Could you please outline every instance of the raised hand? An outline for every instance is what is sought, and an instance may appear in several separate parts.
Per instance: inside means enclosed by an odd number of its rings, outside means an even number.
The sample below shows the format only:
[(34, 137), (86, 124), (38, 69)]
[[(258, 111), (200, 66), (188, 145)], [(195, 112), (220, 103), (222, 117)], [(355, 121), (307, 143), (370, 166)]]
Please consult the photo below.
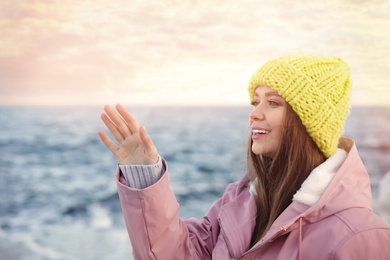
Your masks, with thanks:
[(156, 163), (158, 159), (158, 155), (157, 150), (148, 134), (143, 126), (140, 126), (136, 120), (122, 105), (118, 104), (116, 107), (117, 112), (107, 105), (104, 108), (105, 113), (100, 114), (102, 120), (119, 144), (119, 146), (107, 136), (105, 132), (101, 130), (97, 132), (102, 141), (115, 156), (119, 164), (127, 165), (130, 164), (143, 164), (143, 165)]

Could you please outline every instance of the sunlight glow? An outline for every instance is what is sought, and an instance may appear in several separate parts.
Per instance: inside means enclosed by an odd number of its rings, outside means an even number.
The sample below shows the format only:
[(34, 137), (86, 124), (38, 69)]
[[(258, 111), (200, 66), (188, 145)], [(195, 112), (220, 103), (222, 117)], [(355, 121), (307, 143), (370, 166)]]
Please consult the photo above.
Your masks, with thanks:
[(246, 0), (238, 2), (197, 2), (171, 1), (157, 2), (136, 0), (129, 2), (124, 0), (114, 1), (78, 1), (72, 0), (49, 2), (43, 0), (19, 1), (6, 0), (1, 2), (0, 28), (3, 36), (0, 45), (0, 105), (97, 105), (120, 102), (133, 105), (247, 105), (248, 99), (246, 87), (251, 75), (267, 60), (288, 54), (315, 54), (329, 56), (340, 56), (350, 64), (353, 82), (353, 105), (390, 105), (390, 63), (388, 59), (390, 55), (390, 1), (315, 1), (301, 0), (283, 5), (278, 1), (263, 2), (260, 9), (257, 1)]

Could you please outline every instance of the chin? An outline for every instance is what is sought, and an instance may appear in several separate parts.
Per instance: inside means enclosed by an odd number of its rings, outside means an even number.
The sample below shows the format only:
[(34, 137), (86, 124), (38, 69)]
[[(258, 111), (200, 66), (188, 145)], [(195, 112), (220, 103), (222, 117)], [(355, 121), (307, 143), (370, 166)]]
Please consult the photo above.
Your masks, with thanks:
[(260, 155), (266, 157), (273, 158), (275, 153), (271, 151), (268, 151), (264, 149), (257, 147), (252, 147), (252, 152), (257, 155)]

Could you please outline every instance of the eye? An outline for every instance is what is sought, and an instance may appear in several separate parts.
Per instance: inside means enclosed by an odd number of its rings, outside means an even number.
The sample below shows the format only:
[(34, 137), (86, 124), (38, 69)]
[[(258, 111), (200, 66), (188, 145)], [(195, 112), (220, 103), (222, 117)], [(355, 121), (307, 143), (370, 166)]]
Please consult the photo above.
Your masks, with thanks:
[(260, 102), (255, 100), (250, 103), (253, 107), (256, 107), (259, 103)]
[(276, 107), (280, 105), (280, 103), (278, 101), (274, 100), (269, 100), (268, 102), (271, 107)]

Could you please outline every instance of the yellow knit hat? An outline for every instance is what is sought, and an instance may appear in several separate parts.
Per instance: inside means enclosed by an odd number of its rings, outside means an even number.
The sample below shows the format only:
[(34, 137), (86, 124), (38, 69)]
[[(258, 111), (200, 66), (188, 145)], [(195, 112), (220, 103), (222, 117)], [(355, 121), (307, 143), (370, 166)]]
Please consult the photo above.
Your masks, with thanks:
[(285, 56), (268, 62), (257, 72), (253, 76), (250, 81), (248, 89), (251, 101), (253, 101), (255, 89), (259, 86), (268, 86), (277, 91), (291, 106), (298, 115), (308, 132), (324, 155), (328, 158), (335, 153), (339, 139), (343, 133), (343, 126), (350, 110), (350, 89), (351, 83), (350, 78), (349, 65), (339, 58), (330, 58), (314, 56)]

